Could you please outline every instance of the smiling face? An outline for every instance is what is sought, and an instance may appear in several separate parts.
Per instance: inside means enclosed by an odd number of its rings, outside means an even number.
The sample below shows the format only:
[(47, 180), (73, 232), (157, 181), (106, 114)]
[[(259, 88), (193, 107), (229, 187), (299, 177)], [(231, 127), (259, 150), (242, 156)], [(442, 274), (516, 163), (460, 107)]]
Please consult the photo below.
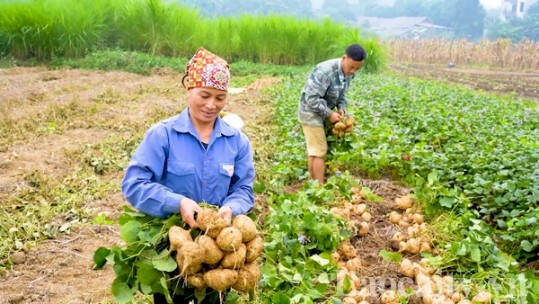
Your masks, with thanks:
[(213, 124), (222, 109), (225, 107), (227, 98), (227, 91), (220, 90), (213, 88), (208, 88), (204, 87), (202, 88), (193, 88), (188, 91), (188, 97), (189, 111), (191, 119), (195, 125)]
[(363, 63), (363, 61), (356, 61), (344, 54), (341, 60), (341, 65), (343, 72), (345, 76), (349, 76), (353, 74), (360, 69)]

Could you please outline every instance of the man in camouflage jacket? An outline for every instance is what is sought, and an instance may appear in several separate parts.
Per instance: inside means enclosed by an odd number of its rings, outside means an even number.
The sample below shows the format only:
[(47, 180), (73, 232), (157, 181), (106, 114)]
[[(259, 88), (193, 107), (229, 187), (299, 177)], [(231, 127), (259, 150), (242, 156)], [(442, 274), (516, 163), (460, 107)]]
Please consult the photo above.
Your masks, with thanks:
[[(355, 72), (360, 69), (367, 55), (365, 50), (360, 44), (353, 44), (347, 48), (344, 55), (340, 58), (331, 59), (318, 64), (308, 78), (302, 90), (300, 100), (298, 112), (298, 119), (302, 126), (306, 141), (308, 157), (308, 162), (309, 178), (318, 180), (322, 184), (324, 183), (325, 169), (325, 158), (328, 149), (325, 131), (324, 130), (324, 122), (327, 118), (332, 124), (342, 120), (346, 111), (347, 101), (345, 96), (351, 80), (355, 77)], [(333, 109), (337, 109), (336, 113)]]

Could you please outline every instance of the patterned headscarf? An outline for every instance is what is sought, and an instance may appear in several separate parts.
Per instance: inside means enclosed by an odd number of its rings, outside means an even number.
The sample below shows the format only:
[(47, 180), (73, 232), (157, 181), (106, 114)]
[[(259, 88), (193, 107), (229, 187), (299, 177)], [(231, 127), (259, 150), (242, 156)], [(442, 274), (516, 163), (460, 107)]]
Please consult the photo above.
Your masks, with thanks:
[(228, 89), (230, 79), (230, 75), (228, 63), (223, 59), (216, 55), (201, 47), (192, 57), (185, 69), (187, 80), (185, 85), (187, 89), (204, 87), (215, 88), (220, 90), (227, 91)]

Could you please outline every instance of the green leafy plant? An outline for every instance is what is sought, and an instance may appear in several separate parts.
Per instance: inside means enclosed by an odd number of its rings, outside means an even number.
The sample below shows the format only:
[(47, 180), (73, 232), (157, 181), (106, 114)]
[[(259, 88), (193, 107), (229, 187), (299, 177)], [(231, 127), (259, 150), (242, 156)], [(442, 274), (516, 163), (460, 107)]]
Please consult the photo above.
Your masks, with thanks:
[(336, 276), (336, 265), (332, 262), (331, 253), (335, 251), (342, 241), (349, 238), (350, 232), (346, 228), (346, 224), (342, 219), (334, 217), (329, 211), (328, 205), (334, 198), (336, 191), (319, 186), (317, 182), (307, 182), (298, 192), (288, 195), (273, 194), (270, 214), (267, 218), (266, 226), (265, 261), (263, 268), (263, 278), (261, 282), (261, 287), (265, 293), (271, 291), (278, 292), (271, 297), (272, 301), (287, 301), (307, 303), (314, 300), (323, 298), (331, 289)]
[(99, 247), (94, 254), (95, 269), (101, 269), (107, 263), (112, 264), (116, 277), (112, 285), (112, 292), (117, 302), (124, 303), (131, 302), (138, 291), (144, 294), (162, 293), (171, 302), (170, 293), (182, 286), (177, 286), (178, 280), (174, 280), (173, 272), (178, 267), (171, 254), (168, 243), (168, 229), (174, 225), (183, 225), (179, 216), (174, 215), (166, 219), (162, 219), (146, 215), (140, 212), (133, 211), (126, 207), (119, 219), (121, 227), (121, 237), (126, 243), (125, 247), (116, 246), (109, 248)]

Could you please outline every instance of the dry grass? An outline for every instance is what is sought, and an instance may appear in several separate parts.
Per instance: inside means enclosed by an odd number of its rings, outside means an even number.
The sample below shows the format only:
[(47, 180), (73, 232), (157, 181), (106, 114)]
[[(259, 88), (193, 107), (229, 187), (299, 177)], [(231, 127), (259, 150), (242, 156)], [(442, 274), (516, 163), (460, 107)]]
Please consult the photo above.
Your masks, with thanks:
[(453, 63), (457, 65), (464, 65), (485, 66), (499, 68), (509, 68), (517, 70), (539, 70), (539, 43), (531, 41), (524, 41), (518, 44), (513, 44), (507, 39), (502, 39), (494, 41), (484, 40), (477, 43), (464, 40), (460, 40), (452, 41), (440, 39), (430, 39), (428, 40), (392, 40), (385, 42), (389, 47), (392, 61), (400, 63), (414, 62), (444, 64)]

